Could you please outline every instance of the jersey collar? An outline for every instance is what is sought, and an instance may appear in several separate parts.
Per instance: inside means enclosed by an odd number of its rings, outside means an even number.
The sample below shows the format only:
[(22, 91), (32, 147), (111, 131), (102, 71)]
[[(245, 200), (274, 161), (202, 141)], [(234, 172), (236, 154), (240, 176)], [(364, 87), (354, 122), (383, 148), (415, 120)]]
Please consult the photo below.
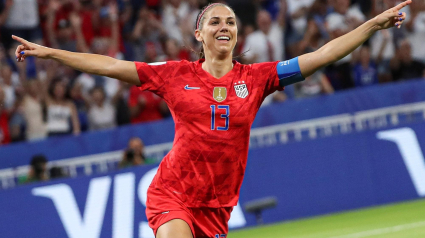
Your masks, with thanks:
[(201, 79), (207, 79), (210, 83), (217, 84), (215, 83), (221, 84), (226, 83), (224, 82), (230, 81), (234, 78), (236, 74), (239, 70), (241, 64), (235, 60), (231, 60), (234, 65), (231, 71), (230, 71), (222, 77), (218, 79), (214, 77), (209, 73), (202, 68), (202, 63), (205, 62), (205, 59), (200, 59), (195, 63), (196, 67), (196, 71), (198, 75), (199, 75)]

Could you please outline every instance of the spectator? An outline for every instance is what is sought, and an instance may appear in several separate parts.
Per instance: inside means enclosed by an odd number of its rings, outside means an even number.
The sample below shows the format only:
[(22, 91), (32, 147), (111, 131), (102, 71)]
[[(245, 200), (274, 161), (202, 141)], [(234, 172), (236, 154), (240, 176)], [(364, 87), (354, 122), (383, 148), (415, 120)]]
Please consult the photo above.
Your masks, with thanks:
[(183, 23), (185, 23), (184, 19), (188, 16), (190, 12), (190, 8), (189, 4), (185, 1), (179, 0), (168, 0), (163, 9), (162, 18), (164, 29), (167, 29), (168, 38), (169, 37), (177, 40), (180, 45), (182, 45), (189, 41), (188, 39), (184, 39), (184, 35), (182, 34), (182, 30), (184, 27)]
[(316, 96), (326, 94), (331, 94), (335, 91), (334, 90), (328, 79), (325, 74), (321, 71), (318, 71), (309, 77), (308, 77), (303, 81), (294, 85), (295, 95), (298, 98), (304, 98)]
[(21, 112), (18, 110), (22, 101), (24, 94), (24, 89), (20, 86), (18, 87), (17, 87), (15, 91), (16, 95), (16, 101), (15, 101), (13, 106), (9, 111), (10, 118), (9, 119), (9, 129), (10, 137), (12, 142), (16, 142), (25, 140), (25, 120)]
[[(161, 61), (165, 56), (162, 53), (162, 47), (158, 44), (154, 42), (147, 42), (145, 45), (145, 54), (144, 58), (146, 63), (152, 63)], [(161, 49), (160, 51), (157, 49)]]
[(394, 57), (395, 53), (395, 47), (393, 37), (394, 39), (394, 32), (393, 34), (394, 29), (385, 29), (387, 30), (380, 31), (375, 34), (370, 41), (371, 47), (371, 57), (376, 61), (378, 72), (378, 76), (379, 82), (388, 82), (392, 80), (390, 65), (390, 60)]
[[(47, 113), (47, 131), (49, 136), (54, 136), (71, 134), (78, 135), (80, 132), (80, 128), (78, 116), (76, 108), (74, 104), (69, 100), (65, 98), (66, 86), (62, 80), (58, 79), (52, 83), (49, 90), (49, 95), (46, 99)], [(71, 126), (69, 121), (71, 121)]]
[(42, 92), (42, 87), (41, 83), (38, 79), (29, 80), (26, 84), (26, 93), (23, 98), (22, 102), (20, 106), (20, 110), (24, 118), (26, 126), (25, 136), (27, 140), (35, 140), (42, 139), (47, 137), (47, 133), (46, 126), (43, 116), (43, 111), (45, 106), (44, 101), (44, 96)]
[(49, 171), (50, 179), (54, 179), (67, 177), (67, 175), (64, 171), (63, 168), (55, 166), (51, 168), (50, 169)]
[(298, 38), (302, 37), (307, 27), (307, 12), (308, 14), (310, 8), (316, 0), (287, 0), (288, 9), (288, 13), (291, 20), (291, 25), (295, 32), (294, 33), (298, 36), (300, 36)]
[(364, 45), (360, 48), (359, 61), (355, 64), (353, 68), (354, 82), (355, 87), (362, 87), (367, 86), (374, 85), (379, 83), (378, 78), (378, 71), (375, 63), (371, 58), (370, 50), (368, 46)]
[(9, 110), (14, 106), (16, 99), (15, 85), (13, 85), (12, 80), (12, 69), (6, 62), (0, 66), (0, 73), (1, 81), (3, 86), (3, 90), (5, 95), (4, 101), (5, 105), (4, 104), (5, 109)]
[[(360, 10), (357, 5), (350, 7), (350, 0), (335, 0), (333, 6), (335, 11), (327, 16), (326, 21), (329, 33), (331, 40), (343, 35), (354, 29), (364, 22), (366, 19), (362, 12)], [(351, 68), (350, 64), (352, 59), (352, 55), (350, 54), (345, 57), (334, 64), (327, 68), (328, 72), (328, 76), (330, 79), (333, 87), (337, 90), (351, 88), (353, 85), (353, 81), (351, 73)]]
[[(90, 50), (85, 43), (82, 32), (80, 31), (82, 22), (80, 16), (72, 13), (70, 17), (76, 33), (78, 41), (79, 49), (84, 52), (91, 52), (96, 54), (105, 55), (122, 60), (123, 55), (120, 51), (120, 40), (117, 4), (111, 4), (103, 8), (102, 22), (108, 22), (108, 27), (103, 23), (100, 27), (101, 35), (92, 39), (92, 44)], [(82, 74), (77, 80), (85, 86), (85, 91), (89, 91), (94, 86), (103, 86), (108, 98), (111, 98), (117, 92), (118, 84), (117, 80), (106, 77), (100, 77), (102, 76)]]
[(391, 68), (393, 76), (394, 81), (404, 80), (425, 77), (425, 65), (422, 63), (412, 58), (411, 45), (408, 39), (405, 39), (400, 42), (395, 56), (391, 62)]
[(116, 111), (114, 106), (115, 102), (107, 99), (105, 93), (104, 89), (101, 87), (94, 87), (91, 92), (91, 99), (87, 100), (88, 106), (88, 116), (89, 120), (90, 130), (96, 130), (112, 128), (116, 126), (116, 123), (115, 119)]
[(119, 165), (119, 168), (126, 168), (128, 167), (140, 165), (148, 163), (153, 163), (156, 161), (154, 160), (146, 157), (144, 151), (144, 144), (142, 140), (138, 137), (134, 137), (129, 140), (128, 147), (124, 153), (123, 158)]
[[(87, 103), (84, 95), (82, 91), (83, 87), (81, 83), (74, 79), (69, 88), (67, 95), (76, 107), (81, 131), (87, 131), (89, 128), (89, 122), (87, 112)], [(86, 95), (88, 94), (87, 92)]]
[(129, 93), (129, 89), (131, 85), (126, 83), (120, 82), (119, 86), (119, 90), (117, 91), (116, 98), (116, 105), (115, 103), (116, 109), (116, 114), (115, 118), (116, 118), (117, 125), (121, 126), (122, 125), (126, 125), (131, 123), (130, 111), (128, 103)]
[(178, 42), (174, 39), (169, 38), (169, 39), (166, 40), (165, 45), (165, 59), (162, 61), (171, 61), (186, 60), (190, 60), (190, 56), (189, 52), (183, 49), (182, 49), (178, 46)]
[(3, 20), (4, 24), (2, 28), (1, 40), (5, 47), (7, 49), (11, 48), (13, 43), (12, 39), (9, 37), (12, 35), (18, 35), (38, 44), (42, 44), (42, 32), (39, 26), (40, 20), (38, 8), (38, 0), (7, 0), (2, 2), (4, 8), (0, 16), (0, 27)]
[[(48, 43), (53, 47), (58, 46), (58, 41), (67, 42), (68, 47), (77, 48), (84, 53), (84, 49), (81, 49), (82, 45), (91, 45), (95, 32), (95, 27), (97, 18), (95, 14), (100, 8), (100, 1), (86, 1), (88, 0), (72, 1), (50, 0), (46, 8), (43, 12), (46, 20), (45, 25)], [(78, 19), (78, 22), (74, 21)]]
[(50, 180), (49, 179), (47, 172), (47, 162), (48, 162), (45, 156), (41, 154), (32, 157), (30, 164), (30, 169), (27, 176), (20, 177), (18, 182), (21, 184)]
[(155, 94), (151, 92), (147, 91), (141, 91), (137, 86), (133, 86), (130, 88), (129, 105), (131, 117), (131, 121), (133, 124), (137, 123), (153, 121), (158, 120), (163, 118), (164, 116), (169, 114), (169, 110), (164, 100)]
[(7, 20), (11, 9), (13, 4), (13, 0), (8, 0), (4, 1), (0, 1), (0, 27), (3, 27)]
[(185, 27), (184, 30), (183, 34), (192, 36), (193, 40), (196, 40), (193, 34), (193, 27), (194, 29), (193, 23), (196, 22), (197, 15), (199, 14), (200, 10), (200, 0), (188, 0), (189, 8), (190, 13), (187, 16), (185, 20), (184, 27)]
[(302, 40), (300, 40), (296, 46), (292, 51), (297, 55), (300, 55), (312, 52), (317, 50), (321, 47), (326, 43), (322, 36), (322, 32), (321, 32), (317, 22), (312, 18), (311, 17), (308, 21), (308, 25)]
[(11, 141), (9, 131), (9, 119), (10, 113), (4, 108), (5, 94), (2, 86), (0, 84), (0, 145), (8, 144)]
[(159, 43), (161, 39), (165, 38), (167, 34), (163, 26), (160, 21), (156, 19), (154, 12), (149, 10), (149, 9), (145, 7), (141, 8), (138, 14), (138, 18), (132, 32), (132, 38), (135, 55), (136, 60), (139, 60), (145, 62), (155, 62), (158, 55), (162, 55), (162, 49)]
[(406, 28), (408, 31), (406, 37), (410, 39), (412, 50), (412, 57), (417, 60), (425, 64), (425, 47), (423, 47), (423, 41), (425, 37), (425, 1), (413, 1), (411, 6), (409, 6), (410, 12), (411, 12), (409, 21), (406, 22)]
[(273, 22), (269, 13), (264, 10), (260, 10), (257, 15), (257, 24), (258, 30), (252, 33), (247, 36), (243, 52), (246, 52), (244, 56), (244, 63), (256, 63), (272, 61), (282, 61), (284, 58), (284, 40), (283, 35), (284, 31), (285, 19), (284, 11), (283, 7), (277, 21)]
[[(47, 45), (79, 52), (92, 52), (122, 59), (124, 53), (133, 60), (151, 63), (164, 60), (197, 59), (195, 54), (188, 54), (183, 46), (197, 50), (199, 43), (193, 37), (193, 24), (201, 7), (212, 1), (200, 0), (168, 0), (164, 1), (112, 0), (2, 0), (0, 4), (1, 45), (10, 46), (12, 32), (33, 41), (40, 41), (42, 34)], [(55, 61), (27, 58), (25, 63), (15, 65), (12, 59), (7, 58), (5, 51), (10, 54), (15, 48), (3, 50), (0, 45), (0, 86), (3, 92), (2, 118), (7, 118), (8, 141), (20, 140), (23, 133), (28, 140), (43, 139), (47, 134), (47, 125), (52, 126), (49, 114), (54, 97), (44, 94), (51, 80), (60, 77), (65, 85), (69, 85), (70, 108), (77, 107), (80, 130), (89, 130), (88, 112), (92, 113), (91, 125), (98, 124), (101, 129), (104, 124), (96, 119), (103, 118), (93, 114), (106, 113), (108, 123), (107, 127), (160, 119), (170, 114), (164, 102), (155, 95), (104, 77), (79, 73), (66, 67), (61, 66)], [(286, 55), (295, 56), (317, 50), (329, 40), (344, 34), (366, 20), (365, 15), (370, 18), (396, 4), (397, 0), (248, 0), (227, 0), (238, 13), (238, 41), (233, 56), (239, 56), (247, 50), (246, 57), (235, 58), (245, 63), (284, 60)], [(414, 0), (410, 7), (406, 7), (403, 11), (410, 12), (402, 29), (377, 32), (369, 42), (371, 52), (365, 48), (327, 68), (325, 76), (321, 71), (302, 82), (286, 88), (285, 93), (277, 92), (266, 99), (263, 106), (275, 101), (283, 101), (295, 90), (296, 97), (304, 97), (333, 92), (333, 85), (336, 90), (377, 82), (375, 75), (378, 71), (378, 82), (386, 82), (398, 80), (423, 76), (423, 64), (425, 60), (425, 47), (421, 47), (425, 34), (425, 2)], [(403, 42), (396, 51), (396, 41), (409, 38), (410, 46)], [(71, 122), (66, 128), (71, 131), (75, 123), (72, 116), (66, 116)], [(98, 88), (103, 88), (107, 94), (98, 93)], [(85, 99), (93, 91), (92, 96), (87, 104)], [(410, 53), (402, 52), (401, 48), (409, 49)], [(20, 104), (19, 95), (25, 91)], [(367, 56), (357, 59), (358, 53)], [(255, 21), (259, 28), (254, 30)], [(27, 131), (22, 132), (23, 125)], [(122, 38), (127, 40), (124, 45)]]

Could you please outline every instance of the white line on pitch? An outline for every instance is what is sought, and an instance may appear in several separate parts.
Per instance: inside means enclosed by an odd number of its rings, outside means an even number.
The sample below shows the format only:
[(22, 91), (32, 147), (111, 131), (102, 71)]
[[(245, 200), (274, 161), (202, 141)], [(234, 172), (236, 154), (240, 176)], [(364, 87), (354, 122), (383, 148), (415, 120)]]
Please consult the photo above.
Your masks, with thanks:
[(425, 226), (425, 221), (420, 221), (422, 222), (418, 222), (400, 225), (384, 228), (377, 229), (354, 233), (346, 235), (340, 236), (330, 237), (333, 238), (357, 238), (366, 237), (391, 233), (397, 232), (399, 231), (411, 229), (419, 227)]

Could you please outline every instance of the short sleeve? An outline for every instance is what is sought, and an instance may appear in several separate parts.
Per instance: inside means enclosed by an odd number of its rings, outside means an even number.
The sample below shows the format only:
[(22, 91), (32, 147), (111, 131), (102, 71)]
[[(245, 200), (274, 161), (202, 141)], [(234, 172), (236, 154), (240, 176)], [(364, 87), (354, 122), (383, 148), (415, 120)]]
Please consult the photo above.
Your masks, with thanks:
[(261, 84), (261, 87), (264, 87), (264, 94), (263, 96), (264, 98), (277, 90), (281, 91), (285, 87), (281, 87), (279, 83), (279, 78), (277, 72), (276, 67), (279, 62), (280, 61), (275, 61), (277, 62), (269, 62), (252, 64), (252, 68), (253, 72), (252, 71), (254, 81), (258, 84), (258, 83)]
[(139, 88), (141, 91), (147, 90), (152, 92), (163, 98), (165, 97), (169, 83), (169, 79), (173, 77), (178, 71), (180, 65), (178, 61), (172, 61), (168, 62), (147, 63), (141, 62), (135, 62), (137, 71), (141, 85)]

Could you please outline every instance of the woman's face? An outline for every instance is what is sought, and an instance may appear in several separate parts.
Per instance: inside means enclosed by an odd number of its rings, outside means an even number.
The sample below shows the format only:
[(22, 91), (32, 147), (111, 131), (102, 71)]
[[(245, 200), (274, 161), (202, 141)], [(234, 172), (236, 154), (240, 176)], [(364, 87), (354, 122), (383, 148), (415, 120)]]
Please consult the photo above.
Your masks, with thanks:
[(238, 31), (236, 23), (236, 18), (234, 13), (229, 8), (222, 6), (216, 6), (209, 10), (204, 16), (203, 24), (201, 30), (196, 30), (195, 35), (198, 41), (203, 42), (204, 50), (206, 55), (210, 54), (217, 55), (222, 55), (231, 54), (236, 44), (237, 40), (237, 35)]
[(102, 90), (97, 89), (93, 91), (92, 96), (94, 102), (98, 105), (104, 104), (103, 103), (104, 99), (104, 95)]
[(54, 87), (54, 95), (56, 99), (63, 99), (65, 96), (65, 91), (66, 89), (64, 84), (59, 82), (60, 83), (56, 83), (56, 85)]

